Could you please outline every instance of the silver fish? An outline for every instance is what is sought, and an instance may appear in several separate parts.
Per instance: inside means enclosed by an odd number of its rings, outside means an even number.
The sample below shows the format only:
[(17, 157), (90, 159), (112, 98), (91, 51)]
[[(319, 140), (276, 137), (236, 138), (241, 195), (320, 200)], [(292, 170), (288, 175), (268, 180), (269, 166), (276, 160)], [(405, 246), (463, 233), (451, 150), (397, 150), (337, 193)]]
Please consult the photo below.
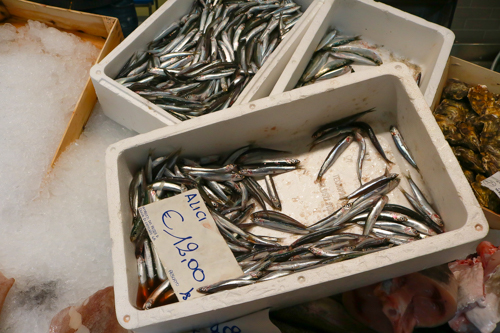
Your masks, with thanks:
[(334, 163), (347, 148), (353, 141), (354, 139), (353, 135), (348, 135), (337, 143), (332, 149), (329, 153), (322, 166), (319, 172), (316, 180), (321, 182), (322, 177), (326, 172)]
[(368, 236), (370, 233), (372, 228), (378, 218), (384, 207), (388, 202), (388, 197), (384, 195), (379, 199), (375, 205), (371, 210), (366, 221), (363, 233), (363, 235)]
[(362, 169), (363, 161), (365, 157), (366, 153), (366, 143), (364, 139), (359, 130), (355, 130), (357, 131), (354, 131), (354, 137), (359, 146), (359, 150), (357, 163), (357, 167), (358, 179), (360, 183), (360, 185), (363, 185), (362, 178)]
[(415, 161), (411, 155), (409, 150), (401, 134), (398, 129), (394, 126), (390, 126), (390, 132), (392, 136), (396, 146), (402, 155), (415, 169), (419, 170), (417, 165)]

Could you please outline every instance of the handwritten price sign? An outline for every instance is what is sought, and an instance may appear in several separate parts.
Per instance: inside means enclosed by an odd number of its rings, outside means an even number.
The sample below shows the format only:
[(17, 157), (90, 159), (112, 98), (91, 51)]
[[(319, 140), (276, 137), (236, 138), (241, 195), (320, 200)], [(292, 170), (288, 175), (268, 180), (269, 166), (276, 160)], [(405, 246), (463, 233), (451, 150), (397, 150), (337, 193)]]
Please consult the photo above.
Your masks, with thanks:
[(149, 235), (156, 247), (161, 260), (164, 265), (173, 288), (179, 300), (183, 301), (202, 296), (196, 289), (219, 281), (238, 277), (243, 274), (241, 269), (229, 248), (219, 232), (214, 221), (200, 196), (198, 190), (194, 189), (173, 197), (156, 202), (139, 208), (139, 212), (143, 220)]
[(481, 185), (488, 188), (492, 191), (499, 197), (500, 197), (500, 172), (496, 172), (496, 173), (489, 177), (490, 178), (484, 179), (481, 183)]

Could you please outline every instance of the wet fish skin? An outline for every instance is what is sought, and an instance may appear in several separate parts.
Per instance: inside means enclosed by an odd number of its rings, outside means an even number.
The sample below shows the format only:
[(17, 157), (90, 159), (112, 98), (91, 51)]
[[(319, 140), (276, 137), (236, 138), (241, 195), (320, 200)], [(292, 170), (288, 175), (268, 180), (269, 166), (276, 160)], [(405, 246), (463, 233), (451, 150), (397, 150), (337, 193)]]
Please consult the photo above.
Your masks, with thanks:
[(338, 128), (338, 127), (345, 126), (349, 125), (354, 122), (361, 117), (367, 114), (375, 111), (375, 107), (367, 110), (357, 113), (356, 114), (339, 119), (321, 126), (312, 134), (312, 138), (315, 139), (321, 136), (330, 131), (332, 131)]
[(368, 236), (370, 233), (373, 226), (378, 218), (384, 207), (388, 202), (389, 200), (387, 196), (383, 195), (377, 202), (373, 208), (371, 209), (370, 213), (367, 218), (364, 229), (363, 234), (363, 235)]
[(231, 280), (227, 280), (216, 283), (211, 285), (198, 288), (197, 291), (201, 293), (210, 294), (221, 291), (226, 290), (234, 289), (235, 288), (253, 284), (256, 282), (252, 280), (238, 279), (233, 279)]
[(385, 174), (382, 176), (375, 178), (361, 186), (353, 192), (350, 194), (344, 197), (340, 198), (341, 199), (346, 199), (350, 200), (351, 199), (367, 193), (384, 184), (398, 177), (398, 174), (394, 173), (390, 173), (392, 174)]
[(402, 155), (415, 169), (419, 170), (417, 165), (415, 161), (411, 155), (407, 146), (401, 134), (397, 128), (393, 125), (390, 128), (390, 132), (392, 136), (396, 146)]
[(317, 176), (316, 181), (321, 181), (322, 177), (340, 156), (354, 140), (353, 135), (347, 135), (334, 146), (327, 156)]
[(362, 178), (362, 169), (363, 161), (365, 157), (366, 153), (366, 143), (363, 137), (360, 132), (361, 131), (354, 131), (354, 137), (356, 141), (357, 141), (359, 146), (359, 150), (357, 164), (357, 169), (358, 179), (360, 183), (360, 185), (363, 185)]
[(393, 162), (388, 159), (374, 131), (370, 125), (365, 122), (355, 122), (351, 125), (361, 128), (368, 136), (370, 140), (375, 147), (378, 152), (386, 162), (390, 164), (394, 164)]
[(367, 59), (372, 63), (379, 65), (383, 64), (383, 62), (379, 55), (373, 51), (369, 49), (359, 47), (355, 46), (343, 45), (345, 46), (332, 47), (330, 50), (334, 52), (334, 57), (337, 52), (346, 53), (352, 53)]
[(318, 45), (315, 51), (316, 52), (322, 49), (326, 46), (334, 39), (337, 34), (337, 30), (333, 29), (333, 30), (327, 33), (322, 39)]
[(280, 211), (282, 210), (282, 206), (279, 197), (274, 181), (271, 175), (266, 175), (265, 178), (266, 185), (268, 192), (270, 198), (272, 203), (273, 208), (274, 208)]
[(435, 211), (425, 197), (418, 187), (412, 179), (410, 174), (408, 173), (406, 177), (415, 196), (415, 198), (424, 208), (426, 212), (428, 212), (429, 217), (439, 226), (442, 228), (444, 227), (444, 224), (441, 218)]

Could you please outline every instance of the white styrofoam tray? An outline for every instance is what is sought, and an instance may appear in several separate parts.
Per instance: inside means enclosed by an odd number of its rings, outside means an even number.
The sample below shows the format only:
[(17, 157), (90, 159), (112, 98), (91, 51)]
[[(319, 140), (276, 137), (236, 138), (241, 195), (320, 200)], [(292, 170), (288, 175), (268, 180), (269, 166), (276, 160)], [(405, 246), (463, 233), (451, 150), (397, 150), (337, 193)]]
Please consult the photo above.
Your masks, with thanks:
[[(154, 104), (118, 83), (113, 79), (135, 51), (146, 49), (148, 44), (161, 30), (188, 13), (194, 0), (169, 0), (156, 11), (108, 55), (100, 62), (91, 68), (90, 75), (100, 102), (106, 115), (120, 124), (139, 133), (143, 133), (166, 126), (172, 125), (182, 122)], [(249, 83), (251, 85), (255, 81), (268, 86), (270, 91), (278, 79), (281, 71), (290, 58), (293, 51), (316, 15), (317, 11), (324, 0), (295, 0), (297, 4), (301, 5), (304, 13), (292, 30), (284, 39)], [(243, 96), (248, 96), (250, 87), (247, 86), (234, 105), (238, 105)]]
[[(308, 29), (271, 93), (272, 95), (293, 89), (304, 72), (320, 41), (327, 32), (334, 28), (344, 35), (361, 35), (361, 41), (350, 43), (373, 46), (376, 52), (380, 54), (385, 64), (397, 61), (407, 64), (412, 70), (412, 74), (415, 78), (420, 70), (422, 72), (421, 91), (429, 106), (432, 102), (448, 59), (454, 40), (453, 31), (415, 16), (381, 3), (370, 0), (326, 0), (320, 9), (314, 21)], [(377, 66), (354, 64), (352, 68), (356, 71), (370, 70)], [(244, 100), (249, 102), (258, 98), (260, 94), (256, 93), (253, 98)]]
[[(117, 317), (121, 325), (137, 332), (173, 332), (203, 327), (270, 307), (277, 308), (308, 301), (433, 266), (465, 256), (471, 252), (488, 231), (488, 225), (455, 157), (445, 140), (418, 88), (413, 82), (405, 65), (394, 63), (377, 72), (355, 73), (335, 81), (327, 81), (235, 107), (230, 117), (225, 115), (189, 121), (124, 140), (109, 147), (106, 155), (108, 202), (114, 271), (114, 281)], [(323, 124), (376, 106), (377, 111), (361, 118), (373, 126), (389, 158), (397, 163), (392, 171), (401, 173), (411, 169), (397, 151), (388, 131), (391, 124), (395, 124), (403, 134), (421, 172), (421, 177), (412, 169), (412, 176), (420, 181), (436, 209), (444, 219), (448, 232), (401, 246), (347, 261), (321, 267), (273, 280), (144, 311), (134, 308), (137, 291), (137, 275), (133, 244), (129, 240), (132, 216), (129, 208), (128, 187), (133, 175), (144, 163), (151, 148), (158, 156), (182, 147), (183, 156), (202, 156), (228, 152), (252, 142), (261, 147), (291, 150), (300, 159), (304, 169), (276, 177), (277, 188), (283, 205), (283, 212), (291, 215), (310, 225), (331, 212), (341, 195), (358, 187), (354, 164), (358, 148), (353, 144), (326, 174), (324, 187), (313, 183), (323, 160), (332, 146), (331, 141), (308, 152), (312, 132)], [(385, 167), (369, 144), (369, 156), (363, 175), (371, 178), (382, 173)], [(390, 202), (408, 205), (396, 189), (391, 193)]]

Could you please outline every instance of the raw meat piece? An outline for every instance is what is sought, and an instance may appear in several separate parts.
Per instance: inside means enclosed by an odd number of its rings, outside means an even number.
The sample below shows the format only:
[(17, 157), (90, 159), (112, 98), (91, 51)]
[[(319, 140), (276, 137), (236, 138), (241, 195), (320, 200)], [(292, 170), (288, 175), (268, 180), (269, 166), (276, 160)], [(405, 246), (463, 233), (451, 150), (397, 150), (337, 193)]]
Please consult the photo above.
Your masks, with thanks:
[(455, 314), (457, 307), (457, 295), (458, 285), (456, 280), (447, 265), (442, 265), (422, 271), (389, 280), (353, 291), (344, 294), (344, 304), (349, 312), (358, 319), (370, 327), (382, 333), (390, 332), (401, 333), (412, 332), (415, 327), (434, 327), (447, 322)]
[(499, 297), (493, 293), (486, 293), (485, 306), (484, 308), (477, 307), (465, 313), (468, 320), (482, 333), (490, 333), (494, 331), (497, 325), (500, 320), (499, 309)]
[(8, 279), (0, 272), (0, 313), (1, 313), (5, 299), (6, 298), (9, 291), (13, 285), (15, 281), (16, 280), (12, 278)]
[(485, 307), (485, 299), (483, 281), (484, 272), (481, 260), (478, 258), (471, 258), (473, 259), (458, 260), (448, 265), (448, 266), (453, 273), (458, 282), (458, 295), (457, 314), (461, 313), (478, 306)]
[(477, 246), (476, 251), (480, 256), (483, 264), (485, 281), (487, 280), (488, 275), (490, 275), (500, 263), (500, 253), (494, 245), (487, 241), (483, 241)]
[(449, 321), (449, 325), (455, 332), (462, 333), (480, 333), (480, 332), (467, 318), (465, 313), (458, 313), (453, 319)]
[(116, 316), (114, 302), (114, 288), (110, 286), (95, 293), (82, 303), (82, 305), (76, 307), (72, 306), (66, 308), (60, 312), (53, 318), (49, 329), (49, 333), (126, 333), (129, 331), (121, 327), (118, 322)]

